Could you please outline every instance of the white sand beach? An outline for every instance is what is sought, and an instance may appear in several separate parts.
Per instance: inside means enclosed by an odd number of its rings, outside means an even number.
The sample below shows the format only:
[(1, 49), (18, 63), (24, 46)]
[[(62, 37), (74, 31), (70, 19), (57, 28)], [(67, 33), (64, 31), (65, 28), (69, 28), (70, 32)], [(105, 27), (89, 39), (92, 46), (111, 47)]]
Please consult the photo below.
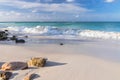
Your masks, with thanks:
[(37, 68), (32, 68), (24, 70), (20, 70), (12, 71), (13, 73), (13, 75), (10, 80), (23, 80), (23, 77), (28, 73), (33, 73), (38, 74), (38, 78), (37, 76), (34, 80), (120, 80), (120, 44), (110, 41), (86, 41), (82, 40), (76, 43), (66, 43), (62, 46), (56, 43), (48, 44), (49, 43), (39, 44), (16, 44), (12, 45), (4, 44), (0, 44), (0, 54), (1, 52), (0, 59), (0, 63), (2, 64), (5, 62), (17, 61), (21, 61), (25, 62), (29, 60), (32, 57), (43, 57), (48, 58), (47, 62), (45, 66), (46, 67), (35, 69)]
[(120, 0), (0, 0), (0, 80), (120, 80)]

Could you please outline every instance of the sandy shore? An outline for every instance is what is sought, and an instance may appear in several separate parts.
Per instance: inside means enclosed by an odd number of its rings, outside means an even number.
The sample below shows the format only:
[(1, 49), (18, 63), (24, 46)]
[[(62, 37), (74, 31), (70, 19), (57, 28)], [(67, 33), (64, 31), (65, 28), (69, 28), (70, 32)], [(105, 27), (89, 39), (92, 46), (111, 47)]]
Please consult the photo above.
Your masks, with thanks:
[(57, 43), (53, 44), (54, 43), (50, 44), (32, 44), (14, 45), (0, 44), (0, 54), (1, 52), (0, 59), (0, 64), (3, 64), (4, 62), (17, 61), (22, 61), (26, 62), (28, 60), (32, 57), (43, 57), (48, 58), (48, 60), (45, 67), (43, 68), (36, 69), (32, 69), (13, 71), (13, 75), (11, 78), (11, 80), (22, 80), (24, 76), (28, 73), (35, 73), (39, 75), (40, 76), (33, 80), (120, 80), (120, 44), (106, 41), (80, 41), (76, 43), (70, 43), (72, 44), (65, 43), (65, 45), (61, 46), (58, 44)]

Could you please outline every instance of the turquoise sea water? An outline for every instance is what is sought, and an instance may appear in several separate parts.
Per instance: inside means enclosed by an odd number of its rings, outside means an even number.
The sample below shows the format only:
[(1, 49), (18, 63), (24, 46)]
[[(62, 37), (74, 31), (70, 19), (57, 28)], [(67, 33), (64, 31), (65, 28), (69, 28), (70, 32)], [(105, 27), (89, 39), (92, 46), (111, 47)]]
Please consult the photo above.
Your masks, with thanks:
[(107, 31), (120, 32), (120, 22), (1, 22), (0, 25), (0, 27), (29, 27), (27, 28), (41, 26), (48, 27), (49, 25), (49, 27), (64, 28), (74, 29), (87, 30), (94, 30)]
[(8, 30), (14, 34), (21, 35), (19, 34), (25, 35), (23, 34), (32, 35), (49, 36), (56, 36), (54, 37), (62, 36), (62, 37), (66, 36), (70, 38), (73, 37), (79, 38), (80, 37), (94, 38), (109, 39), (120, 39), (120, 22), (1, 22), (0, 25), (0, 29), (3, 30), (7, 29)]

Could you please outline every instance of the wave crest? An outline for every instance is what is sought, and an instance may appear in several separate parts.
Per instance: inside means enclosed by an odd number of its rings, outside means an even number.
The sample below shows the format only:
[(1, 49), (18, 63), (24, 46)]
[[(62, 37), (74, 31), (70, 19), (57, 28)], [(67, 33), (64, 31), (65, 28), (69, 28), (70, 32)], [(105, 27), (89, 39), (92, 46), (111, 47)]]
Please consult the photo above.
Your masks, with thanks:
[(112, 32), (98, 31), (89, 30), (85, 30), (79, 33), (79, 35), (83, 37), (97, 38), (102, 39), (110, 39), (119, 40), (120, 38), (120, 33), (116, 32)]
[[(73, 36), (77, 38), (83, 37), (92, 38), (107, 39), (109, 39), (120, 40), (120, 32), (108, 32), (102, 31), (88, 30), (84, 30), (69, 28), (54, 27), (50, 26), (43, 26), (29, 27), (17, 27), (16, 26), (12, 27), (0, 28), (0, 30), (8, 30), (11, 32), (9, 33), (16, 34), (23, 34), (32, 35), (30, 34), (34, 35), (32, 34), (37, 35), (41, 35), (45, 36), (43, 35), (52, 36), (59, 35), (64, 37), (65, 36)], [(55, 37), (60, 37), (58, 36), (57, 36)]]

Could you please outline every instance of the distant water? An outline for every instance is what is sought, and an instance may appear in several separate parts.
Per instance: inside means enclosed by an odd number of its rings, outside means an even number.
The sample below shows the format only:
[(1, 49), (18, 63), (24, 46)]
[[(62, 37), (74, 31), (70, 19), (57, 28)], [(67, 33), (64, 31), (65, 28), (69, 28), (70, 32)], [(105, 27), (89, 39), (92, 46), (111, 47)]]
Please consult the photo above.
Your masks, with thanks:
[(76, 38), (76, 39), (81, 37), (86, 38), (94, 38), (105, 39), (109, 39), (120, 40), (120, 22), (1, 22), (0, 25), (0, 30), (6, 30), (6, 29), (10, 31), (10, 33), (17, 35), (22, 35), (37, 36), (35, 35), (40, 36), (49, 36), (59, 38), (66, 38), (70, 39), (72, 38)]

